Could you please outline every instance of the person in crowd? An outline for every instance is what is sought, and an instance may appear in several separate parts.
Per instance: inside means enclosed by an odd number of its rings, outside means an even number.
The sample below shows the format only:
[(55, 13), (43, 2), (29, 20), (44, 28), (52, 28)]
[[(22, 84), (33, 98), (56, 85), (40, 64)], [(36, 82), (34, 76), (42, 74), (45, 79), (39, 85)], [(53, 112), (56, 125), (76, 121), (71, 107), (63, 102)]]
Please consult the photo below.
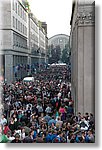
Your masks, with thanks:
[(7, 123), (5, 123), (4, 126), (3, 132), (6, 136), (9, 131), (10, 133), (10, 129)]
[(7, 120), (4, 114), (2, 114), (2, 116), (0, 120), (0, 124), (4, 126), (4, 124), (8, 123), (7, 122)]
[(17, 133), (15, 135), (15, 139), (10, 142), (12, 143), (22, 143), (20, 139), (20, 135)]

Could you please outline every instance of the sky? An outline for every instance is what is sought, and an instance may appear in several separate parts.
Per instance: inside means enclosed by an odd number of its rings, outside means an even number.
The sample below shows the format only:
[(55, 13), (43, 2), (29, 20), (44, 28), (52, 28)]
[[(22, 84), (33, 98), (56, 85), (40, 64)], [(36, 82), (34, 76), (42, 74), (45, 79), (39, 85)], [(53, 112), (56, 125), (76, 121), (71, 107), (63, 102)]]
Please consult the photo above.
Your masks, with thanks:
[(48, 33), (48, 38), (49, 38), (57, 34), (65, 34), (70, 35), (70, 23), (72, 8), (72, 0), (28, 0), (29, 4), (30, 4), (30, 8), (32, 12), (36, 17), (39, 20), (47, 23)]

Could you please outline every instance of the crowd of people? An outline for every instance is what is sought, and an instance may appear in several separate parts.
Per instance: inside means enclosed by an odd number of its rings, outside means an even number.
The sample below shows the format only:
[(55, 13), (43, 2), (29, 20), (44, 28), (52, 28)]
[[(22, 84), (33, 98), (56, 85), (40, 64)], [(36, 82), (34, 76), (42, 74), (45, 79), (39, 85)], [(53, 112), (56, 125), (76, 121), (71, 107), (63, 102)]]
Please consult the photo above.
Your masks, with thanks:
[(2, 84), (2, 100), (3, 108), (1, 117), (0, 122), (0, 142), (5, 143), (9, 142), (10, 143), (95, 143), (95, 122), (93, 114), (87, 112), (83, 115), (79, 112), (76, 116), (74, 113), (74, 102), (71, 96), (71, 84), (68, 80), (68, 71), (66, 67), (58, 67), (56, 68), (49, 68), (38, 73), (34, 75), (34, 82), (24, 82), (19, 80), (9, 85), (5, 83)]

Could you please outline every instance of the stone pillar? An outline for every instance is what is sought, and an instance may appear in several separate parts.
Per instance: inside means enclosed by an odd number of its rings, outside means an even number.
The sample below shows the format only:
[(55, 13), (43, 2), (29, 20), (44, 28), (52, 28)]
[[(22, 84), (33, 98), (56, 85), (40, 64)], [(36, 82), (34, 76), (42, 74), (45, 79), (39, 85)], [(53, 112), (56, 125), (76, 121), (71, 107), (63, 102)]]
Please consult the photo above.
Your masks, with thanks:
[(10, 84), (13, 80), (13, 55), (5, 55), (5, 79), (6, 79), (8, 84)]
[(95, 46), (94, 42), (95, 44), (94, 40), (95, 42), (94, 38), (95, 40), (94, 29), (95, 29), (93, 25), (89, 25), (91, 26), (86, 26), (84, 30), (85, 30), (84, 35), (84, 110), (85, 112), (89, 112), (94, 113), (95, 101), (94, 103), (95, 99), (95, 90), (94, 86), (95, 88), (94, 82), (95, 84), (95, 74), (94, 70), (95, 66)]
[[(27, 65), (28, 63), (31, 67), (31, 58), (32, 57), (28, 56), (28, 60)], [(31, 73), (31, 69), (30, 67), (28, 74), (29, 76)]]
[(83, 33), (84, 27), (82, 26), (83, 27), (78, 27), (78, 40), (77, 38), (78, 42), (78, 98), (77, 96), (78, 102), (78, 108), (77, 112), (82, 112), (80, 113), (84, 114), (84, 91), (83, 87), (84, 83), (84, 54), (83, 45), (84, 47), (83, 43), (84, 45), (83, 39), (84, 41), (84, 37)]

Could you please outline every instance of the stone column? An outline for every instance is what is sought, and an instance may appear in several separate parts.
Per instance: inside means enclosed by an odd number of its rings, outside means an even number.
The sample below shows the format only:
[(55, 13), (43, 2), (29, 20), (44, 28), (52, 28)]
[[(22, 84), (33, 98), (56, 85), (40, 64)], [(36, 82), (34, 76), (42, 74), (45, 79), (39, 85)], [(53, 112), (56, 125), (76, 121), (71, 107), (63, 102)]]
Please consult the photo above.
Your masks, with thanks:
[(5, 55), (5, 79), (6, 79), (8, 84), (10, 84), (13, 80), (13, 55)]
[(95, 52), (94, 37), (95, 37), (94, 33), (94, 29), (95, 29), (93, 25), (89, 25), (91, 26), (86, 26), (85, 28), (84, 43), (84, 110), (85, 112), (89, 112), (94, 113), (94, 106), (95, 108), (94, 104), (95, 105), (94, 101), (95, 97), (95, 87), (94, 89), (95, 85), (94, 86), (95, 78), (95, 74), (94, 70), (95, 66), (95, 55), (94, 57)]

